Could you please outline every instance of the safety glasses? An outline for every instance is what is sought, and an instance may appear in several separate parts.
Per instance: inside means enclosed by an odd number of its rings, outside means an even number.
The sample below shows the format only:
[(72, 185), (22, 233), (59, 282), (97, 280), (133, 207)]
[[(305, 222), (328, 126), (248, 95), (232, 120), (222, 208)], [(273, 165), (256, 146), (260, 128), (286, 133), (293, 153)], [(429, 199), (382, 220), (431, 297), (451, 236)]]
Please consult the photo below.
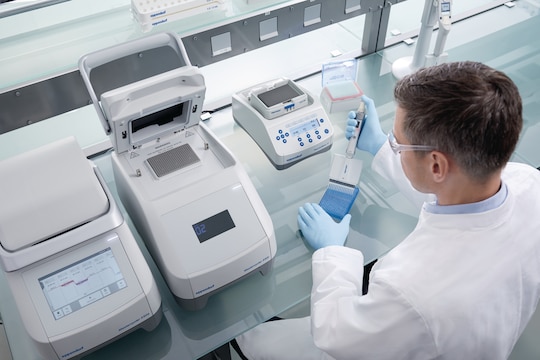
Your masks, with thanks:
[(399, 144), (396, 139), (393, 133), (393, 129), (387, 135), (390, 146), (393, 151), (396, 155), (403, 151), (431, 151), (436, 149), (432, 146), (426, 145), (411, 145)]

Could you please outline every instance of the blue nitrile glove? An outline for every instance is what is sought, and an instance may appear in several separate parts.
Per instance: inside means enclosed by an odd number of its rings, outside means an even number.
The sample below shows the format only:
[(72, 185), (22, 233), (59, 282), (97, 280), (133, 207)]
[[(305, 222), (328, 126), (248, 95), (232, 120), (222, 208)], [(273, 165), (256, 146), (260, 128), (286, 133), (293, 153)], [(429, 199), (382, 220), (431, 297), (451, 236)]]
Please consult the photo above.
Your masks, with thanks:
[(351, 215), (347, 213), (340, 223), (335, 222), (330, 215), (325, 212), (321, 206), (315, 203), (306, 203), (304, 206), (299, 208), (298, 215), (298, 225), (304, 237), (310, 245), (316, 250), (326, 246), (335, 245), (343, 246), (348, 234)]
[[(387, 139), (386, 134), (382, 131), (378, 115), (373, 100), (365, 95), (360, 98), (364, 101), (366, 109), (366, 120), (357, 143), (357, 148), (360, 150), (366, 151), (374, 155), (376, 154)], [(352, 135), (355, 127), (357, 123), (355, 110), (348, 113), (347, 125), (345, 135), (348, 140)]]

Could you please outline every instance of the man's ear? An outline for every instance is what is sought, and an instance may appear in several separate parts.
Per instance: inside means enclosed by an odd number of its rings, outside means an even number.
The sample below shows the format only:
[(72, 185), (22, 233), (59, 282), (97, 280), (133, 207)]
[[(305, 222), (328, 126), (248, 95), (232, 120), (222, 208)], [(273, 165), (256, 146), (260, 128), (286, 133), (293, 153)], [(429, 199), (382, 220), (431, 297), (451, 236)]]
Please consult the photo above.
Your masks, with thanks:
[(433, 181), (437, 183), (440, 183), (444, 181), (448, 175), (449, 169), (450, 171), (451, 162), (447, 155), (441, 152), (437, 151), (433, 151), (428, 155), (430, 158), (431, 173)]

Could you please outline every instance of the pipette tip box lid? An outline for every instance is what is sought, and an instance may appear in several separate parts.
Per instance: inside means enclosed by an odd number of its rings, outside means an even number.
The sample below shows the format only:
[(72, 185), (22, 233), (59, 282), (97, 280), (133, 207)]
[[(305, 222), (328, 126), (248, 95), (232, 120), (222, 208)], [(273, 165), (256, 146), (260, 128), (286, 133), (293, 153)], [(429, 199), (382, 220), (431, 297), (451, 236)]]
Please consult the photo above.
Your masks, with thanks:
[(325, 109), (329, 113), (350, 111), (357, 108), (360, 104), (363, 93), (356, 80), (357, 76), (357, 59), (349, 59), (345, 60), (323, 64), (322, 71), (322, 91), (320, 97), (321, 102)]

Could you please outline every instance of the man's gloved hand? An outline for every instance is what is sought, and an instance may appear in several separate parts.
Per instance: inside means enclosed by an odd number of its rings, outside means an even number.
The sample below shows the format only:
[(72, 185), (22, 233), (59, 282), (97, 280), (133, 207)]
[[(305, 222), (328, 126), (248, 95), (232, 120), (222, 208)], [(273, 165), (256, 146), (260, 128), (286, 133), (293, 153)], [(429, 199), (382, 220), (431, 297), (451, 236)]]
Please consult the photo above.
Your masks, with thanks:
[[(366, 120), (357, 143), (357, 148), (360, 150), (366, 151), (374, 155), (376, 154), (387, 139), (387, 137), (382, 130), (375, 105), (372, 99), (364, 95), (360, 98), (364, 101), (366, 108)], [(348, 140), (351, 137), (353, 133), (358, 120), (355, 119), (356, 115), (355, 110), (348, 113), (347, 125), (345, 135)]]
[(299, 209), (297, 218), (299, 227), (304, 237), (310, 245), (316, 250), (323, 247), (333, 245), (338, 245), (343, 246), (348, 234), (351, 215), (347, 213), (340, 223), (336, 223), (324, 210), (321, 206), (315, 203), (307, 203)]

